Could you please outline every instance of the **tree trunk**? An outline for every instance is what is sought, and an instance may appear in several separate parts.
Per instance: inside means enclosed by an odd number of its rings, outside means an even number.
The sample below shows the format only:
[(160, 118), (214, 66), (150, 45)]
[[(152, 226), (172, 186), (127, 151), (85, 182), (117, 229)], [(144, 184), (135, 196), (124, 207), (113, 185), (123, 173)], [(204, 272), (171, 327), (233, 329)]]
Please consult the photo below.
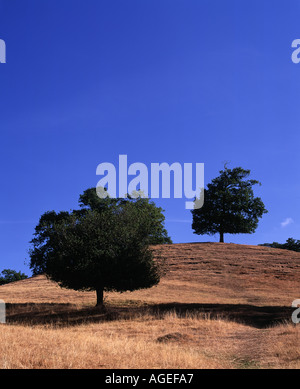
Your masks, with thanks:
[(222, 232), (220, 232), (220, 242), (222, 242), (223, 244), (224, 240), (224, 233)]
[(103, 307), (104, 305), (103, 292), (103, 288), (98, 288), (97, 290), (96, 288), (97, 302), (96, 306), (99, 307)]

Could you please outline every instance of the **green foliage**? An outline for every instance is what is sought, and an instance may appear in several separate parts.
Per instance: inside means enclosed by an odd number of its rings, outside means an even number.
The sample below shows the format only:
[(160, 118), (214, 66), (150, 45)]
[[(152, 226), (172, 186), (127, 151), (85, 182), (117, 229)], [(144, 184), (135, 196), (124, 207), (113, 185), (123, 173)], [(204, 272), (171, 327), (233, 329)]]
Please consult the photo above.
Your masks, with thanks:
[(218, 233), (220, 234), (220, 241), (223, 241), (223, 237), (225, 233), (233, 234), (246, 233), (254, 233), (257, 227), (259, 218), (267, 211), (262, 201), (259, 197), (254, 197), (252, 186), (260, 184), (257, 180), (246, 179), (250, 174), (250, 170), (246, 170), (239, 167), (231, 169), (226, 168), (220, 171), (220, 175), (214, 179), (207, 185), (207, 189), (204, 189), (204, 204), (202, 208), (192, 210), (193, 220), (192, 226), (194, 233), (200, 235), (207, 234), (212, 235)]
[(91, 188), (84, 191), (84, 192), (79, 198), (79, 202), (81, 209), (81, 213), (87, 210), (99, 211), (100, 212), (105, 209), (119, 209), (119, 210), (127, 204), (131, 204), (142, 212), (145, 218), (144, 223), (147, 223), (147, 241), (149, 245), (164, 244), (170, 244), (172, 241), (167, 232), (164, 226), (165, 217), (164, 217), (162, 208), (155, 205), (155, 203), (147, 198), (133, 198), (128, 194), (126, 199), (122, 198), (112, 198), (108, 197), (104, 199), (98, 198), (95, 188)]
[(0, 276), (0, 285), (2, 285), (17, 281), (28, 278), (28, 276), (20, 271), (18, 272), (14, 270), (10, 269), (4, 269), (0, 274), (2, 274), (2, 276)]
[(148, 245), (155, 243), (166, 243), (170, 240), (163, 226), (164, 217), (161, 209), (157, 207), (147, 199), (109, 199), (111, 198), (101, 199), (96, 195), (95, 189), (91, 188), (84, 192), (79, 198), (81, 209), (70, 212), (47, 212), (41, 216), (39, 223), (36, 227), (34, 237), (31, 242), (32, 246), (30, 250), (30, 266), (34, 274), (45, 273), (51, 279), (57, 282), (63, 287), (79, 290), (96, 290), (101, 304), (103, 301), (103, 291), (117, 291), (122, 292), (151, 287), (159, 282), (162, 272), (161, 261), (154, 261), (153, 252)]
[(288, 238), (286, 242), (282, 244), (276, 242), (260, 244), (260, 246), (264, 246), (276, 248), (291, 250), (293, 251), (300, 252), (300, 240), (296, 240), (293, 238)]

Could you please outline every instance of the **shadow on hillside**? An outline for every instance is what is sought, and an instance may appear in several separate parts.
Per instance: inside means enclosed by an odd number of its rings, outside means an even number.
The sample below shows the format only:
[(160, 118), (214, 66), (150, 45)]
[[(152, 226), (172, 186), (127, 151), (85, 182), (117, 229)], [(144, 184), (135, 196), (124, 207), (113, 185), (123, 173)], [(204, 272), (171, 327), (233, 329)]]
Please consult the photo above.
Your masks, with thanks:
[(285, 322), (289, 322), (292, 323), (291, 318), (292, 312), (296, 308), (276, 306), (257, 306), (245, 304), (201, 304), (167, 303), (154, 305), (152, 306), (153, 312), (156, 315), (165, 313), (169, 311), (175, 311), (178, 316), (195, 315), (206, 318), (215, 319), (223, 319), (237, 322), (260, 329)]
[(150, 304), (142, 306), (114, 306), (107, 304), (106, 311), (102, 311), (94, 307), (88, 307), (82, 308), (72, 304), (43, 303), (7, 304), (6, 309), (7, 323), (16, 324), (34, 325), (49, 324), (60, 326), (80, 325), (79, 324), (131, 319), (145, 315), (150, 316), (154, 318), (161, 319), (167, 314), (176, 312), (178, 317), (193, 316), (214, 319), (224, 319), (241, 323), (257, 328), (264, 328), (284, 322), (291, 322), (291, 314), (295, 308), (275, 306), (261, 306), (233, 304), (187, 304), (173, 302), (175, 303), (154, 304)]

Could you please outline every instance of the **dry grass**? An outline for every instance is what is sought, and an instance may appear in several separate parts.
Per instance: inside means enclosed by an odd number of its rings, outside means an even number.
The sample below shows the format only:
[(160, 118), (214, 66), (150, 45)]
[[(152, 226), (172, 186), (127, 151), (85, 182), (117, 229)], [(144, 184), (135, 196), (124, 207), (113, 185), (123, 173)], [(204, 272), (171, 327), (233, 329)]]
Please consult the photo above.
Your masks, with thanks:
[(264, 329), (258, 329), (221, 319), (217, 320), (205, 319), (194, 316), (179, 317), (173, 312), (168, 312), (161, 320), (147, 314), (130, 320), (84, 324), (59, 328), (52, 325), (37, 326), (21, 325), (0, 325), (0, 368), (5, 369), (120, 369), (164, 368), (169, 369), (199, 369), (300, 368), (299, 327), (288, 324)]
[(299, 325), (288, 323), (273, 327), (268, 331), (267, 336), (265, 340), (266, 346), (268, 349), (268, 353), (265, 358), (264, 367), (268, 368), (285, 369), (300, 369), (300, 329)]
[[(202, 336), (206, 337), (211, 331), (211, 324), (206, 321), (186, 320), (178, 319), (174, 316), (168, 316), (162, 320), (152, 320), (146, 317), (131, 321), (120, 321), (112, 323), (85, 324), (75, 327), (55, 328), (51, 326), (39, 326), (35, 327), (14, 325), (0, 327), (0, 338), (4, 340), (0, 344), (0, 368), (60, 368), (64, 369), (77, 368), (85, 369), (94, 368), (172, 368), (176, 369), (185, 368), (215, 368), (230, 367), (229, 363), (225, 361), (219, 361), (206, 354), (206, 350), (201, 347), (191, 336), (196, 327), (204, 329)], [(171, 334), (171, 339), (163, 343), (157, 340), (161, 335)], [(172, 340), (172, 333), (180, 334), (179, 339)], [(217, 324), (216, 328), (223, 332), (222, 327)]]
[(32, 326), (9, 325), (0, 327), (0, 368), (84, 368), (172, 368), (176, 369), (191, 368), (229, 368), (234, 366), (234, 356), (237, 346), (228, 335), (244, 328), (242, 325), (219, 320), (199, 319), (195, 317), (178, 318), (175, 313), (167, 313), (163, 319), (158, 320), (146, 315), (132, 320), (117, 321), (112, 323), (104, 322), (100, 324), (85, 324), (73, 327), (56, 328), (52, 326)]
[(0, 325), (0, 369), (23, 368), (43, 369), (48, 368), (72, 369), (107, 368), (111, 369), (134, 368), (194, 368), (198, 369), (253, 368), (300, 368), (300, 356), (299, 345), (300, 328), (290, 322), (291, 302), (300, 297), (297, 293), (300, 279), (300, 254), (282, 250), (243, 245), (202, 243), (169, 245), (163, 247), (169, 265), (170, 271), (157, 287), (147, 290), (121, 294), (113, 293), (106, 294), (108, 313), (102, 313), (94, 309), (95, 297), (94, 292), (78, 292), (62, 289), (42, 276), (35, 277), (0, 287), (0, 299), (7, 301), (7, 325)]
[[(162, 251), (162, 255), (166, 257), (169, 268), (167, 276), (163, 278), (158, 286), (149, 289), (133, 292), (127, 292), (121, 295), (124, 300), (130, 300), (159, 303), (175, 302), (188, 303), (215, 303), (238, 304), (253, 304), (257, 306), (290, 306), (292, 301), (299, 297), (297, 293), (300, 277), (300, 253), (267, 247), (220, 243), (193, 243), (191, 244), (177, 244), (158, 246)], [(10, 303), (43, 302), (90, 304), (95, 304), (95, 292), (78, 292), (71, 290), (62, 289), (42, 276), (38, 276), (16, 283), (0, 286), (0, 298)], [(105, 296), (109, 301), (120, 300), (120, 294), (116, 293), (109, 293)]]

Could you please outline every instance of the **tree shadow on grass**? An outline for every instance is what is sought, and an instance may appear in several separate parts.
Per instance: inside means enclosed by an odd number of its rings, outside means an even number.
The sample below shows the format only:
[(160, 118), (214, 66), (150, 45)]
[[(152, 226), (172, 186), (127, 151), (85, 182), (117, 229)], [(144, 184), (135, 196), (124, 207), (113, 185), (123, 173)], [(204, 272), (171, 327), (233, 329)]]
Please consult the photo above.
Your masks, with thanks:
[(79, 325), (82, 324), (133, 319), (144, 315), (151, 316), (156, 319), (162, 319), (167, 313), (176, 313), (177, 317), (195, 316), (201, 318), (220, 319), (224, 319), (241, 323), (260, 329), (285, 322), (292, 323), (291, 318), (292, 313), (295, 308), (290, 307), (272, 306), (260, 306), (236, 304), (188, 304), (175, 302), (173, 303), (136, 305), (132, 306), (115, 306), (108, 303), (104, 311), (96, 307), (79, 307), (74, 304), (44, 303), (6, 304), (6, 322), (9, 324), (36, 325), (44, 325), (48, 324), (60, 327)]
[(66, 303), (23, 303), (9, 304), (6, 304), (6, 323), (10, 324), (39, 325), (45, 325), (47, 324), (59, 326), (67, 326), (93, 322), (113, 320), (114, 316), (112, 312), (102, 310), (95, 307), (79, 307), (74, 304)]
[(154, 305), (152, 307), (154, 314), (161, 314), (164, 312), (173, 311), (180, 317), (189, 315), (213, 319), (223, 319), (241, 323), (256, 328), (262, 329), (274, 325), (288, 322), (292, 323), (291, 318), (292, 313), (295, 308), (282, 306), (259, 306), (244, 304), (190, 304), (178, 303), (166, 303)]

